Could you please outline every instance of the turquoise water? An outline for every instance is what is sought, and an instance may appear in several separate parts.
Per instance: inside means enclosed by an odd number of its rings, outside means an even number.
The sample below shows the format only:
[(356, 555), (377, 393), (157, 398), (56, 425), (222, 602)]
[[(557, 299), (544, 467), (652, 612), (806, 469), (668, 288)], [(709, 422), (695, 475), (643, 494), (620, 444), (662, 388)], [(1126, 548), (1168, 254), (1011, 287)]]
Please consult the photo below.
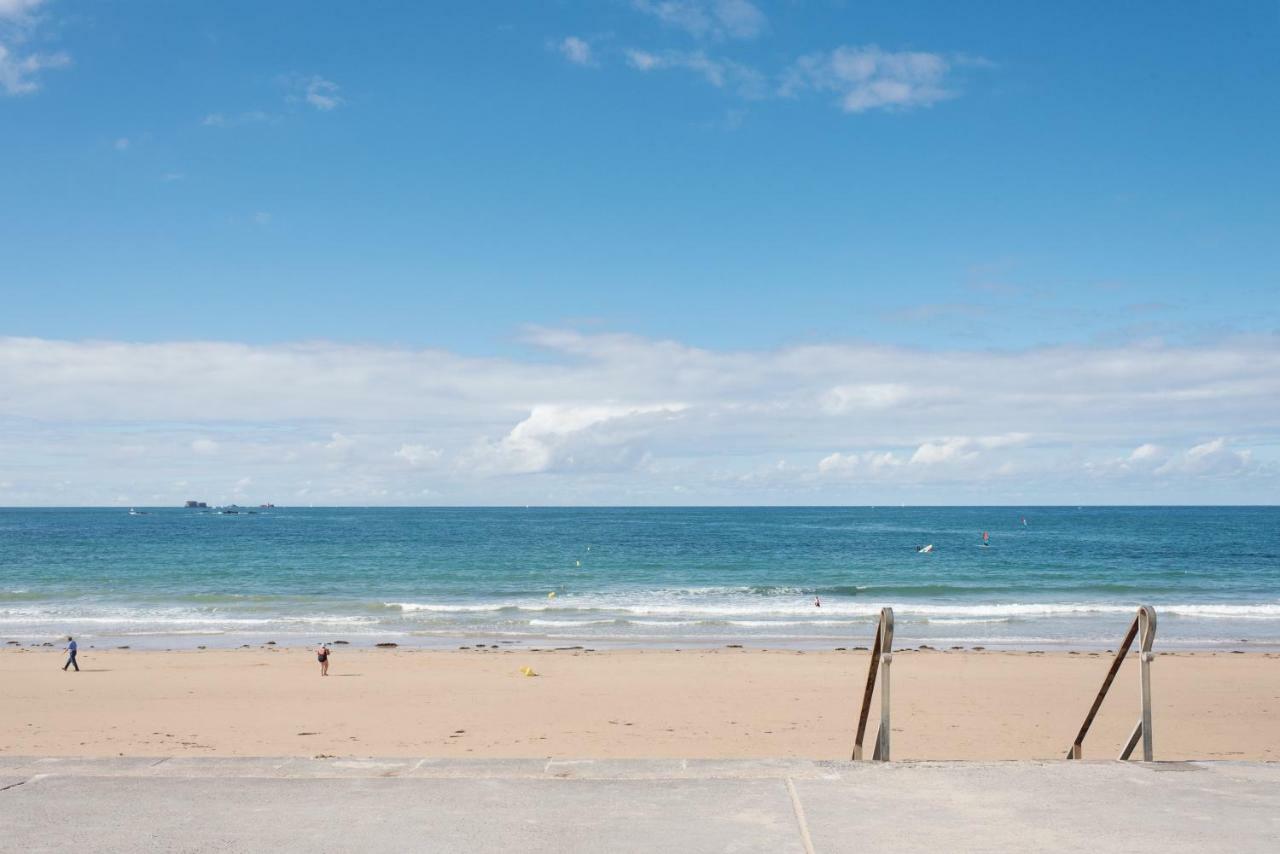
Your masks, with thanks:
[[(75, 633), (82, 641), (168, 647), (346, 639), (354, 645), (383, 641), (435, 646), (510, 641), (525, 645), (684, 645), (732, 643), (826, 647), (867, 643), (882, 604), (895, 607), (899, 644), (1114, 647), (1140, 601), (1157, 606), (1161, 646), (1280, 647), (1280, 508), (1182, 508), (1164, 508), (266, 509), (234, 515), (178, 509), (153, 509), (143, 516), (116, 509), (0, 509), (0, 638), (29, 643)], [(925, 542), (935, 545), (931, 555), (914, 551)]]

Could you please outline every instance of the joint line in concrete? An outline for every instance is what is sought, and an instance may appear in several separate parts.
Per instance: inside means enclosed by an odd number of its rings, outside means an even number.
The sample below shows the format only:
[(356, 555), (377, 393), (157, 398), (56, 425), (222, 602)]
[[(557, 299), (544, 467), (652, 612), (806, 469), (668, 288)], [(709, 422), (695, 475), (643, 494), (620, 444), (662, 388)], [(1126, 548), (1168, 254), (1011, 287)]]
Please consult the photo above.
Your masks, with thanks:
[(804, 851), (808, 854), (816, 854), (801, 802), (796, 788), (791, 777), (788, 776), (785, 781), (798, 826)]

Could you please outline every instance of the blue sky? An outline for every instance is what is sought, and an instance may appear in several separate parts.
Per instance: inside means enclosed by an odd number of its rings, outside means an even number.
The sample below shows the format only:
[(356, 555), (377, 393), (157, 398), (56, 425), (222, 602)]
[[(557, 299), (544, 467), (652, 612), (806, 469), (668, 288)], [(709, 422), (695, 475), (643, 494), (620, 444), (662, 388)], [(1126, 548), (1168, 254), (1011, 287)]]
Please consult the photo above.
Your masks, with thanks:
[[(216, 3), (0, 0), (0, 334), (9, 340), (0, 369), (0, 503), (166, 502), (195, 488), (226, 501), (244, 479), (277, 498), (333, 503), (738, 503), (1155, 500), (1275, 501), (1278, 388), (1267, 378), (1280, 324), (1280, 15), (1275, 4), (995, 4), (642, 0), (433, 4)], [(380, 385), (388, 358), (409, 384), (444, 363), (474, 378), (428, 411), (388, 404)], [(1078, 390), (1028, 415), (1029, 383), (993, 374), (1045, 362), (1082, 372)], [(148, 380), (150, 359), (190, 359), (205, 358), (187, 377), (235, 413), (172, 403), (182, 378)], [(931, 411), (920, 371), (971, 362), (964, 410)], [(289, 409), (264, 404), (281, 384), (310, 388), (336, 361), (363, 379)], [(281, 357), (268, 385), (218, 389), (244, 362)], [(1123, 414), (1079, 396), (1126, 377), (1135, 390)], [(94, 401), (101, 375), (69, 369), (116, 358), (111, 403)], [(543, 366), (572, 374), (533, 395), (527, 373)], [(1108, 470), (1149, 445), (1146, 470)], [(754, 389), (737, 377), (746, 364), (775, 379)], [(698, 374), (632, 376), (633, 363)], [(739, 419), (739, 438), (715, 442), (726, 417)], [(298, 346), (330, 348), (316, 365), (297, 355)], [(342, 461), (303, 453), (339, 442)]]

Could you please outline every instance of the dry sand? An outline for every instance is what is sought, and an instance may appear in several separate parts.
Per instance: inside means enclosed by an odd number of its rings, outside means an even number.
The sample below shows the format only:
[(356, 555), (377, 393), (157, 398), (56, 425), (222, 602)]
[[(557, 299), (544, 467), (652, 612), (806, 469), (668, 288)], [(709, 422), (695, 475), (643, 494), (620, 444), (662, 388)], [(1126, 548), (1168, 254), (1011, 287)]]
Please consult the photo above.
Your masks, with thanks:
[[(458, 757), (771, 757), (848, 758), (868, 661), (867, 653), (736, 650), (587, 652), (351, 650), (338, 646), (329, 678), (321, 678), (310, 650), (277, 648), (180, 652), (81, 650), (81, 674), (61, 672), (62, 656), (52, 650), (12, 649), (0, 652), (0, 753), (22, 755), (294, 755)], [(1067, 749), (1111, 661), (1106, 654), (899, 651), (893, 665), (893, 757), (897, 759), (998, 759), (1061, 758)], [(1280, 760), (1280, 654), (1160, 654), (1152, 667), (1156, 758)], [(1138, 716), (1137, 663), (1129, 658), (1085, 744), (1085, 758), (1113, 758)], [(522, 676), (523, 666), (534, 667), (537, 677)], [(874, 712), (866, 741), (874, 740)]]

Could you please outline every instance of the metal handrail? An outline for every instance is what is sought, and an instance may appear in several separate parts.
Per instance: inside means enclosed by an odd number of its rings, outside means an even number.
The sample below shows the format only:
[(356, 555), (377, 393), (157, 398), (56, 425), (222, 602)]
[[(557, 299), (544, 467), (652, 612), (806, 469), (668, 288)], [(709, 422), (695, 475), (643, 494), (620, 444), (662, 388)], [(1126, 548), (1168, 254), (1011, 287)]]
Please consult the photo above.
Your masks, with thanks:
[(878, 675), (883, 672), (881, 683), (881, 713), (878, 733), (872, 759), (878, 761), (890, 761), (890, 666), (892, 662), (892, 643), (894, 627), (893, 609), (885, 606), (880, 613), (880, 617), (871, 653), (871, 660), (853, 748), (852, 760), (863, 760), (863, 742), (872, 699)]
[(1153, 758), (1150, 674), (1150, 665), (1153, 659), (1152, 647), (1156, 630), (1156, 612), (1152, 606), (1142, 605), (1139, 609), (1118, 650), (1099, 692), (1092, 705), (1066, 757), (1068, 759), (1082, 759), (1082, 744), (1106, 695), (1134, 641), (1140, 635), (1139, 651), (1141, 716), (1118, 758), (1122, 760), (1129, 759), (1140, 737), (1143, 744), (1143, 760), (1150, 762)]

